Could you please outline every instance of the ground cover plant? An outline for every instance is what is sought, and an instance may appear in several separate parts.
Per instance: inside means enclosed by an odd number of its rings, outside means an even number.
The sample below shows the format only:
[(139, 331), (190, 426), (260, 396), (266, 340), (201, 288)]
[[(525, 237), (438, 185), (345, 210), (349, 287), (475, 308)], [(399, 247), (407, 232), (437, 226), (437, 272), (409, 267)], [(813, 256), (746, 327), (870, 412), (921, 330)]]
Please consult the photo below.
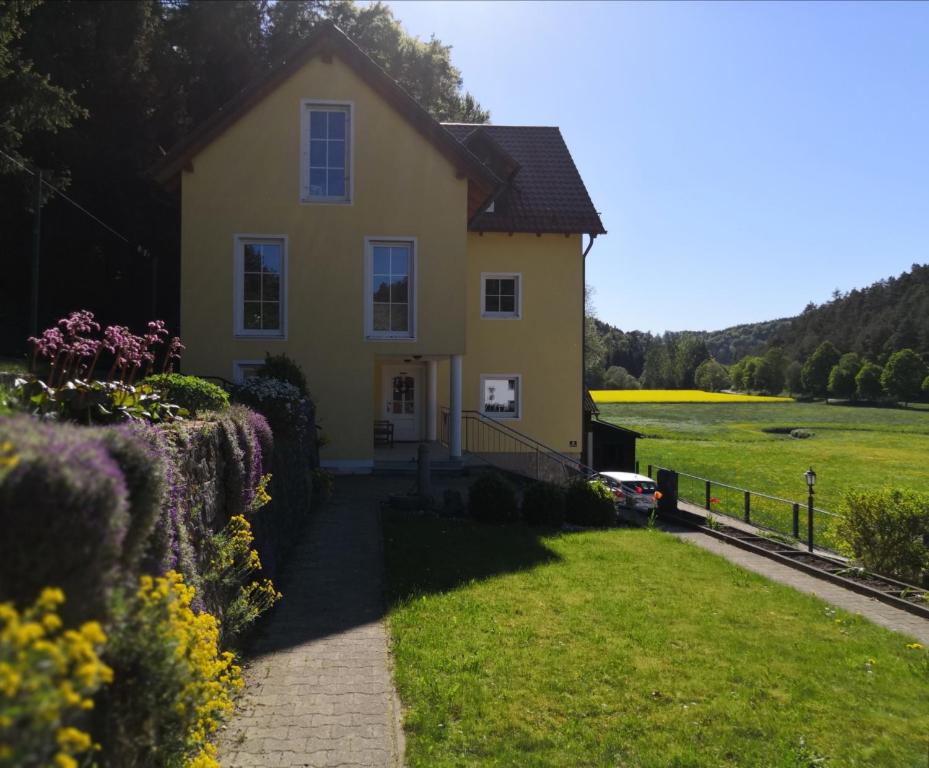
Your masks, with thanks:
[(628, 390), (594, 390), (590, 393), (597, 404), (624, 403), (765, 403), (792, 402), (792, 398), (744, 394), (735, 394), (685, 389), (630, 389)]
[[(646, 404), (600, 405), (602, 419), (643, 432), (647, 437), (638, 441), (637, 454), (643, 473), (648, 463), (803, 502), (807, 499), (803, 473), (812, 465), (817, 473), (816, 506), (838, 512), (843, 495), (848, 491), (869, 490), (885, 486), (929, 492), (929, 476), (924, 469), (929, 451), (929, 410), (840, 406), (820, 403), (726, 404)], [(788, 432), (799, 427), (815, 433), (809, 439), (793, 439)]]
[(753, 574), (659, 531), (619, 529), (542, 537), (530, 526), (494, 526), (444, 519), (391, 517), (385, 520), (391, 634), (397, 684), (405, 710), (407, 761), (410, 766), (623, 766), (627, 768), (809, 767), (924, 766), (929, 718), (929, 670), (924, 649), (908, 639)]

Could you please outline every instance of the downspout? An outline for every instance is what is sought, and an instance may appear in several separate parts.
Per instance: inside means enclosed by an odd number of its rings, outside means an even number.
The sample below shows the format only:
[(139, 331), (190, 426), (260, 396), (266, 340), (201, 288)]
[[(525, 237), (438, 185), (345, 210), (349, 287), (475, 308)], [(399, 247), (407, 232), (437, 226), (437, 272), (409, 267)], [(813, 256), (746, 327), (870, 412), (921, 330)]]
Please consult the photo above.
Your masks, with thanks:
[(581, 423), (582, 429), (581, 452), (581, 463), (583, 464), (588, 453), (588, 447), (587, 443), (588, 437), (585, 427), (584, 395), (585, 391), (585, 365), (586, 343), (586, 258), (592, 247), (597, 235), (589, 232), (589, 242), (582, 254), (582, 293), (581, 364), (580, 372), (581, 386)]

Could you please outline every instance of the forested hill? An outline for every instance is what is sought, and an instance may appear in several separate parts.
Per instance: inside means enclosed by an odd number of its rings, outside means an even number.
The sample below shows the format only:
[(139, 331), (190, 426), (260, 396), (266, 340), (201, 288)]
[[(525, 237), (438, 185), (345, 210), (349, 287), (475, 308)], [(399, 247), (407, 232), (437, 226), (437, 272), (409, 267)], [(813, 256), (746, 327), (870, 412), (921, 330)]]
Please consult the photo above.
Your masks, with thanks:
[(737, 325), (718, 331), (699, 333), (704, 338), (709, 354), (722, 364), (731, 364), (747, 355), (753, 354), (765, 348), (771, 340), (787, 332), (794, 318), (783, 318), (762, 322)]
[[(772, 347), (782, 347), (784, 360), (805, 360), (822, 342), (829, 341), (841, 352), (853, 352), (882, 366), (894, 351), (910, 348), (929, 361), (929, 265), (913, 265), (910, 271), (843, 294), (837, 291), (829, 301), (819, 305), (811, 303), (796, 317), (739, 325), (717, 331), (674, 332), (657, 335), (640, 331), (624, 331), (596, 319), (588, 324), (588, 347), (584, 360), (590, 385), (629, 386), (621, 377), (627, 374), (642, 380), (650, 353), (652, 358), (652, 376), (645, 376), (643, 381), (656, 378), (653, 371), (666, 369), (672, 373), (657, 375), (657, 380), (689, 382), (697, 365), (708, 356), (725, 365), (731, 365), (747, 356), (760, 354)], [(623, 368), (622, 373), (614, 372), (612, 384), (606, 377), (611, 368)]]
[(924, 357), (929, 355), (929, 265), (915, 265), (898, 277), (885, 279), (863, 289), (856, 289), (844, 294), (836, 293), (831, 301), (821, 305), (810, 305), (798, 316), (771, 336), (770, 343), (782, 345), (788, 356), (797, 359), (805, 358), (823, 341), (829, 340), (839, 349), (881, 362), (894, 351), (910, 347)]

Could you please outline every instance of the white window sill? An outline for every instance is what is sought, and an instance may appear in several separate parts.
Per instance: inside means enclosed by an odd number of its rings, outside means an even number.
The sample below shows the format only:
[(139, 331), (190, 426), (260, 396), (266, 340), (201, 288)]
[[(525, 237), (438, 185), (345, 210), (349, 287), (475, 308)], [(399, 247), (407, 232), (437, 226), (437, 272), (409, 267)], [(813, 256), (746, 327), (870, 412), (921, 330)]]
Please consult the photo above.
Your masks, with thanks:
[(505, 313), (483, 312), (481, 314), (481, 319), (509, 319), (518, 320), (522, 318), (518, 313)]

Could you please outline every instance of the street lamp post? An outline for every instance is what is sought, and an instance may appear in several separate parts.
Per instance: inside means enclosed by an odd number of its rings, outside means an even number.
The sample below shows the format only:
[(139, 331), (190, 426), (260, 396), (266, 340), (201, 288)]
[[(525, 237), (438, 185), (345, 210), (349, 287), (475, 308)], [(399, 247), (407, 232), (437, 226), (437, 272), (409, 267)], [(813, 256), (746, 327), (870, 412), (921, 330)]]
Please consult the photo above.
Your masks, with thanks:
[(808, 487), (808, 550), (813, 553), (814, 543), (814, 498), (816, 478), (816, 474), (811, 466), (808, 471), (803, 473)]

